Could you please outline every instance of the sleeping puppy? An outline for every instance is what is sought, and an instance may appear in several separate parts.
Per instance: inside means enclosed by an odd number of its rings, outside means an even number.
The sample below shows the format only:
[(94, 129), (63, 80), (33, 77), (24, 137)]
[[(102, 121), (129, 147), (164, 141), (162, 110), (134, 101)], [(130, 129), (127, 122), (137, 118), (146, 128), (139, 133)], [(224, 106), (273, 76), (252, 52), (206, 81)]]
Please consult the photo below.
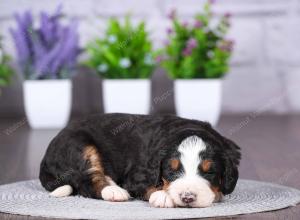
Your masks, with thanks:
[(234, 143), (216, 132), (208, 123), (180, 118), (172, 115), (156, 116), (121, 114), (92, 115), (86, 119), (72, 123), (60, 132), (51, 142), (41, 163), (39, 177), (42, 184), (53, 196), (59, 197), (79, 194), (86, 197), (111, 201), (126, 201), (133, 198), (148, 200), (153, 207), (208, 207), (214, 202), (220, 200), (222, 196), (230, 193), (234, 190), (238, 177), (238, 167), (240, 159), (240, 148)]

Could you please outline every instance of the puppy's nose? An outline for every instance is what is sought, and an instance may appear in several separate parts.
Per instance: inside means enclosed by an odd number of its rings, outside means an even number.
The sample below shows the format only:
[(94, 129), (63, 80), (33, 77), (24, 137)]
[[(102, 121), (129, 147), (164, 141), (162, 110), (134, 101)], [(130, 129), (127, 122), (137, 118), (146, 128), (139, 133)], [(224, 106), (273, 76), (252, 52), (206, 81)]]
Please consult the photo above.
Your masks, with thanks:
[(188, 192), (183, 192), (185, 193), (181, 194), (181, 198), (182, 202), (187, 203), (187, 204), (190, 203), (194, 202), (196, 199), (196, 195), (194, 193)]

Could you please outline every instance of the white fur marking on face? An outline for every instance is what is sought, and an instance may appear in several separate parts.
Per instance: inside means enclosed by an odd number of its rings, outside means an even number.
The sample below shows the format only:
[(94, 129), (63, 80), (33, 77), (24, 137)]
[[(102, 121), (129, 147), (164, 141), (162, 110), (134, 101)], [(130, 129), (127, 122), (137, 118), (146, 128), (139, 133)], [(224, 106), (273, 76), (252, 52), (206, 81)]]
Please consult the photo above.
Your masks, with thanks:
[(181, 153), (180, 160), (183, 166), (185, 173), (186, 176), (193, 176), (197, 175), (198, 171), (198, 167), (201, 161), (201, 158), (199, 157), (199, 153), (206, 150), (206, 146), (202, 139), (197, 136), (191, 136), (182, 141), (182, 142), (179, 146), (178, 151)]
[[(169, 184), (168, 192), (174, 203), (179, 206), (202, 207), (208, 207), (213, 203), (215, 196), (213, 192), (210, 188), (210, 183), (205, 179), (199, 175), (198, 168), (201, 163), (200, 153), (206, 150), (206, 145), (200, 137), (196, 136), (191, 136), (182, 141), (177, 150), (180, 152), (180, 160), (183, 167), (184, 171), (181, 176), (174, 181)], [(181, 196), (185, 194), (185, 193), (189, 193), (195, 195), (195, 199), (192, 203), (187, 204), (183, 202)]]

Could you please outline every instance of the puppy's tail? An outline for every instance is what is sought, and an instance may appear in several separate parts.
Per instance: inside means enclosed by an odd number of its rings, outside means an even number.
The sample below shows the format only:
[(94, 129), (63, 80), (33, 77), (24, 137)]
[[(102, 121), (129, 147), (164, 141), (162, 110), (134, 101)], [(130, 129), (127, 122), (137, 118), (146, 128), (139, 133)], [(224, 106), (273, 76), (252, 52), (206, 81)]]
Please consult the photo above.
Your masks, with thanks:
[(49, 194), (52, 196), (57, 197), (64, 197), (69, 196), (73, 193), (73, 189), (72, 186), (68, 185), (64, 185), (62, 186), (61, 186), (57, 188)]

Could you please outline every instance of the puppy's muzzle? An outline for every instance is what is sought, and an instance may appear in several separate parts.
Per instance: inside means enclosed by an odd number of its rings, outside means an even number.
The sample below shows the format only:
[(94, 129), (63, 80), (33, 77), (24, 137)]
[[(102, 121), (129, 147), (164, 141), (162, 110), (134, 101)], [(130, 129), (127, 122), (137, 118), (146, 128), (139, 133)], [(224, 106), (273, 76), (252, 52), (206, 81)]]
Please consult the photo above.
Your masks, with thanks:
[(195, 201), (196, 199), (196, 194), (195, 194), (191, 192), (183, 192), (185, 193), (181, 193), (180, 196), (181, 201), (186, 204), (189, 204)]

